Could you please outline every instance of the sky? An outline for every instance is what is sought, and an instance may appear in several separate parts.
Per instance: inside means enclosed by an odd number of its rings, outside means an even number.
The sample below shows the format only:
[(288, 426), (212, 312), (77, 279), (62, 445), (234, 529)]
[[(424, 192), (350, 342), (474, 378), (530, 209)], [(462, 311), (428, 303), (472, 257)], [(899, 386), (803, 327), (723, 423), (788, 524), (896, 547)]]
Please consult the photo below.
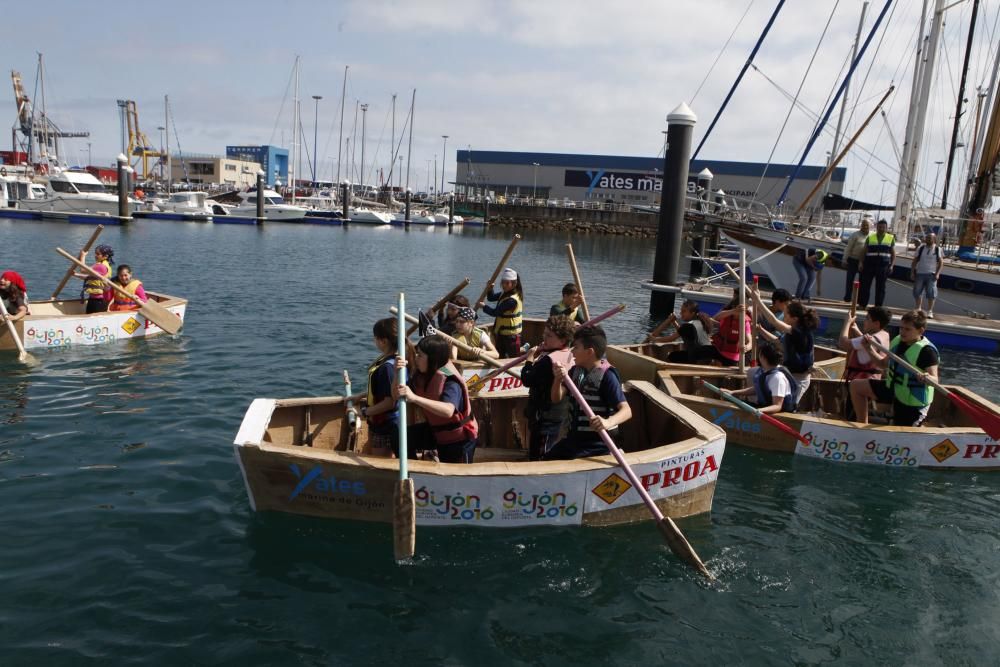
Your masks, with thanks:
[[(44, 12), (26, 2), (5, 6), (6, 32), (0, 46), (4, 66), (20, 71), (30, 97), (35, 87), (37, 52), (44, 53), (48, 115), (65, 130), (90, 130), (90, 139), (66, 141), (64, 152), (71, 165), (86, 161), (88, 140), (94, 164), (110, 164), (121, 149), (117, 98), (137, 100), (140, 126), (154, 144), (160, 144), (164, 94), (171, 98), (171, 151), (223, 154), (228, 144), (289, 144), (292, 133), (292, 65), (300, 58), (299, 92), (305, 142), (311, 155), (318, 94), (318, 177), (335, 177), (344, 66), (349, 66), (343, 134), (361, 136), (355, 104), (366, 103), (366, 162), (388, 169), (392, 95), (397, 94), (396, 125), (403, 127), (416, 88), (410, 179), (420, 190), (436, 157), (453, 181), (457, 148), (651, 156), (661, 153), (666, 115), (683, 101), (698, 115), (694, 141), (700, 142), (777, 4), (777, 0), (637, 0), (615, 3), (593, 0), (347, 0), (324, 2), (174, 2), (160, 4), (46, 2)], [(707, 159), (798, 163), (816, 122), (844, 75), (861, 13), (863, 0), (787, 0), (754, 61), (698, 157)], [(842, 165), (848, 170), (845, 192), (870, 201), (892, 201), (898, 178), (896, 147), (903, 145), (921, 6), (920, 0), (895, 0), (852, 81), (844, 126), (849, 138), (893, 82), (897, 87), (885, 105), (886, 119), (875, 118)], [(921, 153), (918, 202), (940, 199), (951, 129), (972, 2), (964, 0), (947, 11)], [(1000, 0), (982, 0), (960, 139), (970, 145), (978, 86), (988, 87), (999, 38)], [(806, 164), (823, 164), (832, 145), (839, 108), (807, 157)], [(887, 0), (871, 0), (865, 23), (864, 38)], [(956, 174), (967, 169), (968, 148), (962, 148), (955, 161)], [(11, 87), (4, 94), (10, 123), (16, 111)]]

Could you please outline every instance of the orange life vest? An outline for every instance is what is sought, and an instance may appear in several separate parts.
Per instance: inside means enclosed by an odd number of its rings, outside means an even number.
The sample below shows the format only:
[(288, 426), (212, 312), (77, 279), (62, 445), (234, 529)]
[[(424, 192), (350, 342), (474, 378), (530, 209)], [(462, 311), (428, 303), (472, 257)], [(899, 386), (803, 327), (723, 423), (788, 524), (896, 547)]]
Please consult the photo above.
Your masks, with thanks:
[(424, 415), (430, 427), (436, 443), (440, 445), (464, 442), (478, 437), (478, 424), (472, 411), (469, 394), (462, 377), (451, 370), (451, 365), (447, 364), (432, 375), (429, 381), (424, 381), (422, 374), (414, 377), (412, 388), (419, 396), (440, 402), (447, 381), (454, 381), (461, 387), (464, 407), (452, 413), (451, 417), (440, 417), (425, 411)]
[[(136, 300), (127, 298), (123, 296), (118, 292), (114, 290), (114, 300), (109, 310), (114, 311), (125, 311), (138, 310), (140, 306)], [(123, 289), (130, 294), (135, 295), (138, 288), (142, 283), (136, 279), (132, 279)]]
[[(730, 315), (721, 320), (718, 333), (712, 337), (712, 342), (723, 357), (735, 361), (739, 359), (742, 352), (740, 348), (740, 333), (739, 324), (737, 323), (738, 317)], [(744, 318), (744, 327), (748, 318)]]

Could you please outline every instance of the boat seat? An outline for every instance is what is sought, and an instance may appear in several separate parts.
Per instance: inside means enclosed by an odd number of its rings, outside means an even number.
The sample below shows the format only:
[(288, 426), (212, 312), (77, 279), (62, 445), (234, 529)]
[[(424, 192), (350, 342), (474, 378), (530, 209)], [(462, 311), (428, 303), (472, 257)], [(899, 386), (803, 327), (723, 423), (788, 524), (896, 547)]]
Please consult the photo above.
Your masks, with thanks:
[(524, 449), (484, 447), (477, 447), (475, 451), (474, 460), (475, 463), (489, 462), (519, 462), (528, 460), (528, 451)]

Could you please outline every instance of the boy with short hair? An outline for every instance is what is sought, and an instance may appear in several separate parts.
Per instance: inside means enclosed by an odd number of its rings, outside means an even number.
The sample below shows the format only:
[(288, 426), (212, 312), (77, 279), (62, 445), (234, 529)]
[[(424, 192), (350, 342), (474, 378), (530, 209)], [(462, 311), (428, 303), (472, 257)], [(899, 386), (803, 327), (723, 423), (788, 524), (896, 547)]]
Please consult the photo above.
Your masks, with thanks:
[(915, 375), (874, 347), (871, 336), (865, 336), (865, 349), (870, 354), (876, 365), (886, 369), (885, 379), (857, 379), (852, 381), (850, 387), (851, 400), (859, 423), (868, 423), (868, 399), (893, 404), (893, 426), (920, 426), (925, 420), (934, 397), (934, 387), (928, 383), (928, 379), (938, 380), (939, 354), (933, 343), (924, 337), (927, 321), (924, 311), (910, 310), (902, 316), (898, 335), (893, 339), (889, 348), (896, 355), (902, 357), (921, 372)]
[(604, 356), (607, 346), (607, 337), (600, 326), (583, 326), (574, 333), (572, 351), (575, 365), (569, 369), (557, 362), (553, 362), (552, 403), (558, 403), (567, 392), (562, 379), (568, 376), (578, 388), (595, 416), (590, 419), (576, 400), (571, 400), (570, 430), (568, 436), (554, 445), (544, 457), (545, 460), (563, 460), (610, 454), (599, 432), (606, 430), (613, 439), (618, 433), (617, 427), (631, 418), (632, 413), (624, 394), (617, 370), (608, 363)]
[(575, 283), (567, 283), (562, 290), (562, 300), (550, 308), (550, 316), (566, 316), (580, 325), (586, 321), (581, 306), (583, 300), (578, 288)]

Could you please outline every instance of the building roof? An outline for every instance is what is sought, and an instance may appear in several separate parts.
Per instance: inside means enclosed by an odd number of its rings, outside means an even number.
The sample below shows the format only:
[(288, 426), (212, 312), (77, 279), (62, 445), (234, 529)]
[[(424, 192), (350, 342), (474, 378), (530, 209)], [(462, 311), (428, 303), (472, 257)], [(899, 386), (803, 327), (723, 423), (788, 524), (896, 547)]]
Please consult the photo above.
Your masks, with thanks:
[[(595, 168), (643, 171), (662, 170), (665, 163), (663, 157), (645, 157), (554, 153), (470, 150), (457, 150), (457, 164), (498, 164), (532, 166), (535, 162), (541, 166), (570, 167), (591, 169)], [(774, 178), (788, 178), (795, 171), (795, 165), (784, 164), (707, 160), (693, 160), (690, 165), (690, 173), (695, 174), (706, 167), (716, 175), (759, 176), (767, 166), (767, 176)], [(826, 167), (803, 165), (796, 178), (816, 181), (822, 174)], [(831, 180), (841, 182), (846, 180), (846, 168), (838, 167), (833, 172)]]

